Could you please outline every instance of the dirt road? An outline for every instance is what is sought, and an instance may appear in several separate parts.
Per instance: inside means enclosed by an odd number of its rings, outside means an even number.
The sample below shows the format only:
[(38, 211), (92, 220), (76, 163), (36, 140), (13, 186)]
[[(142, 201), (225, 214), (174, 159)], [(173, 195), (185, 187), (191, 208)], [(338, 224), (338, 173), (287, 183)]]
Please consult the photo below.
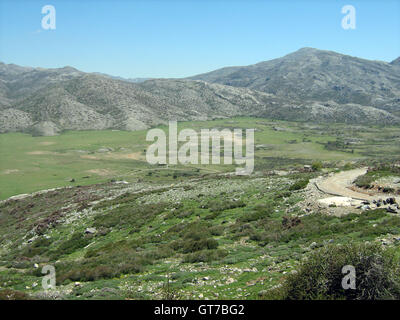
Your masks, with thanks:
[(315, 183), (318, 189), (325, 193), (336, 196), (347, 197), (354, 199), (361, 200), (367, 200), (371, 201), (380, 197), (373, 196), (363, 193), (354, 191), (349, 188), (354, 180), (359, 176), (364, 174), (367, 172), (367, 168), (361, 168), (352, 170), (340, 172), (321, 180)]

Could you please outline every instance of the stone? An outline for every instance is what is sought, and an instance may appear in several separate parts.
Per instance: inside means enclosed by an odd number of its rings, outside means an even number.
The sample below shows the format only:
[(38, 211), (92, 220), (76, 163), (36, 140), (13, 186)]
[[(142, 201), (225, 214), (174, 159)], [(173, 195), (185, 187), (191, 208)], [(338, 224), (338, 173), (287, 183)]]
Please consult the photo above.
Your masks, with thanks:
[(264, 296), (268, 294), (268, 291), (266, 290), (262, 290), (258, 292), (258, 296), (260, 297)]
[(318, 245), (316, 242), (312, 242), (310, 245), (311, 250), (312, 249), (314, 249), (319, 246)]
[(386, 208), (386, 211), (390, 213), (397, 213), (397, 210), (389, 206), (389, 207)]
[(85, 234), (92, 234), (96, 233), (97, 229), (96, 231), (96, 228), (86, 228), (85, 230)]
[(392, 197), (387, 199), (386, 198), (386, 203), (390, 204), (391, 205), (395, 204), (396, 203), (396, 199)]

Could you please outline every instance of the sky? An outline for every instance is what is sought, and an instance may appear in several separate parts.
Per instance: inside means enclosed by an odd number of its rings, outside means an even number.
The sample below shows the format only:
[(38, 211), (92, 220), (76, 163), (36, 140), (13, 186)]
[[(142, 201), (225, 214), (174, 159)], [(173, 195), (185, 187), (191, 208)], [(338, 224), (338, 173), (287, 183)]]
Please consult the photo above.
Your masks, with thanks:
[[(86, 72), (100, 72), (127, 78), (146, 77), (184, 77), (206, 72), (227, 66), (247, 65), (280, 57), (304, 47), (311, 47), (339, 52), (345, 54), (375, 60), (391, 61), (400, 56), (400, 0), (344, 0), (135, 0), (44, 0), (0, 0), (0, 61), (25, 66), (52, 68), (70, 66)], [(53, 5), (56, 10), (56, 30), (46, 30), (42, 28), (42, 8), (46, 5)], [(356, 10), (356, 29), (343, 29), (341, 22), (344, 15), (341, 8), (345, 5), (352, 5)]]

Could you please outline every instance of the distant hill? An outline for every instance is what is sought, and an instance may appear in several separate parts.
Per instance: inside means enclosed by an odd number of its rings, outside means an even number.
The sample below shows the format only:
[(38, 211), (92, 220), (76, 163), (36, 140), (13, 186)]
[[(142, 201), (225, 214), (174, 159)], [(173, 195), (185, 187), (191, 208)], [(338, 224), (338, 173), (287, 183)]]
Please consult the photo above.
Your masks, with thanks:
[(98, 72), (94, 72), (93, 74), (98, 75), (100, 75), (112, 78), (118, 80), (130, 82), (135, 83), (140, 83), (149, 80), (153, 79), (151, 78), (125, 78), (117, 76), (114, 76)]
[(278, 59), (262, 62), (248, 66), (223, 68), (207, 73), (191, 77), (189, 79), (206, 81), (212, 83), (216, 83), (238, 87), (243, 87), (264, 92), (291, 99), (306, 101), (319, 101), (323, 102), (332, 101), (341, 104), (352, 103), (379, 108), (400, 115), (400, 57), (391, 63), (376, 61), (370, 61), (333, 52), (309, 48), (304, 48)]
[(205, 120), (238, 116), (253, 116), (287, 120), (317, 122), (337, 122), (379, 124), (400, 124), (400, 68), (395, 60), (391, 63), (371, 61), (345, 56), (337, 53), (306, 48), (284, 57), (246, 67), (231, 67), (186, 79), (158, 79), (131, 81), (97, 73), (85, 73), (70, 67), (50, 69), (23, 67), (0, 63), (0, 132), (19, 131), (40, 135), (54, 135), (66, 129), (80, 130), (113, 128), (127, 130), (145, 129), (172, 120)]
[(394, 60), (389, 64), (394, 65), (400, 66), (400, 57), (398, 57), (398, 58)]

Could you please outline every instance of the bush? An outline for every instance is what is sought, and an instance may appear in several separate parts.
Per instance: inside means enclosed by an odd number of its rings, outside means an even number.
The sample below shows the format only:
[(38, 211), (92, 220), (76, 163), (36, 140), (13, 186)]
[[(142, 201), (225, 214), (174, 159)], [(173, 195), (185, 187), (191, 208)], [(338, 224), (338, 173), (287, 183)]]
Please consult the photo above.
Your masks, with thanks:
[(198, 251), (203, 250), (211, 249), (215, 249), (218, 247), (218, 243), (215, 239), (211, 238), (206, 239), (186, 241), (183, 247), (183, 253), (189, 253)]
[(292, 191), (304, 189), (308, 184), (309, 183), (309, 179), (303, 179), (296, 181), (294, 184), (289, 187), (289, 190)]
[(0, 300), (28, 300), (32, 299), (30, 296), (23, 292), (15, 290), (9, 289), (2, 289), (4, 290), (0, 290)]
[[(282, 287), (269, 292), (266, 298), (280, 298), (292, 300), (329, 299), (364, 300), (387, 299), (400, 299), (400, 278), (399, 274), (400, 268), (396, 257), (393, 251), (382, 249), (381, 245), (373, 244), (349, 244), (342, 246), (336, 246), (330, 245), (312, 253), (310, 257), (300, 265), (297, 273), (289, 275)], [(342, 274), (342, 268), (347, 265), (355, 266), (356, 276), (356, 289), (342, 289), (342, 281), (346, 274)]]
[(318, 161), (316, 161), (312, 163), (312, 170), (315, 171), (320, 171), (323, 167), (323, 166), (322, 162)]
[(84, 247), (90, 243), (90, 239), (91, 237), (92, 236), (86, 235), (82, 232), (75, 232), (71, 237), (70, 239), (62, 243), (59, 248), (57, 252), (59, 255), (68, 254), (72, 253)]
[(210, 200), (205, 202), (200, 205), (200, 208), (204, 209), (208, 209), (211, 211), (209, 212), (218, 213), (227, 210), (237, 208), (241, 208), (246, 206), (246, 204), (241, 200), (234, 201), (234, 200), (225, 199), (223, 200)]
[(358, 176), (354, 182), (357, 187), (362, 188), (368, 189), (372, 187), (371, 183), (374, 181), (374, 177), (370, 175), (365, 174), (365, 175)]
[(227, 252), (223, 250), (203, 250), (201, 251), (200, 251), (189, 254), (184, 256), (183, 262), (187, 263), (208, 262), (213, 262), (218, 261), (223, 258), (227, 255)]

